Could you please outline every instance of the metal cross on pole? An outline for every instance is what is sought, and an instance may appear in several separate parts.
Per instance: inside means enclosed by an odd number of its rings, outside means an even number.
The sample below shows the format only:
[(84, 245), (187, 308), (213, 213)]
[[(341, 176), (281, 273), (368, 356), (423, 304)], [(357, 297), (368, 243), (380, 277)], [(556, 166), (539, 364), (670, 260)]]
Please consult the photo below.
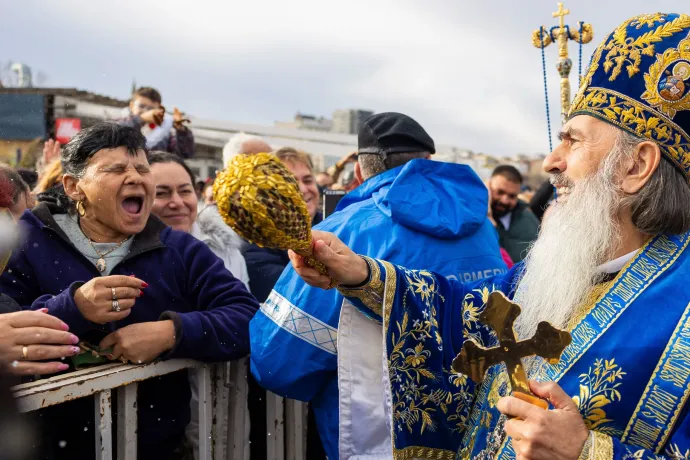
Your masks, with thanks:
[(547, 322), (540, 322), (533, 337), (522, 341), (518, 341), (513, 328), (515, 322), (521, 312), (520, 306), (507, 299), (503, 293), (495, 292), (490, 295), (485, 309), (480, 316), (480, 321), (494, 330), (499, 342), (498, 346), (491, 348), (482, 347), (470, 339), (466, 340), (461, 351), (453, 361), (452, 366), (454, 371), (467, 375), (474, 381), (478, 383), (483, 380), (487, 369), (491, 366), (505, 362), (513, 395), (545, 409), (548, 407), (548, 403), (538, 398), (531, 393), (521, 358), (534, 355), (540, 356), (553, 364), (558, 362), (563, 351), (571, 343), (571, 337), (568, 332), (557, 329)]
[(551, 14), (554, 18), (558, 18), (559, 24), (549, 29), (542, 27), (534, 31), (532, 37), (533, 45), (538, 48), (544, 48), (554, 42), (558, 44), (559, 56), (557, 67), (561, 80), (561, 121), (565, 124), (570, 107), (570, 85), (569, 76), (572, 66), (572, 62), (568, 56), (568, 40), (572, 40), (578, 42), (581, 46), (591, 41), (593, 37), (593, 29), (590, 23), (579, 22), (577, 30), (572, 30), (569, 26), (565, 24), (565, 16), (570, 14), (570, 9), (563, 9), (563, 3), (558, 3), (558, 11)]

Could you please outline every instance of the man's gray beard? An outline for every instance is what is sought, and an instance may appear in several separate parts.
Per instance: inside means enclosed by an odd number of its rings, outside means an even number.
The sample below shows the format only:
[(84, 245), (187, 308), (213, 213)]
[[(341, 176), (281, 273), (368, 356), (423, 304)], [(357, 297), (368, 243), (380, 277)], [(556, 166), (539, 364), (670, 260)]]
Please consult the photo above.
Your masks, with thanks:
[(520, 279), (514, 299), (522, 308), (522, 312), (516, 323), (516, 332), (521, 339), (532, 337), (539, 322), (547, 321), (558, 328), (565, 328), (578, 307), (584, 303), (595, 285), (602, 281), (604, 275), (597, 271), (597, 267), (612, 258), (620, 244), (619, 228), (616, 217), (619, 208), (620, 198), (613, 183), (613, 162), (604, 161), (605, 165), (593, 175), (574, 184), (568, 184), (564, 177), (557, 177), (551, 182), (572, 187), (565, 203), (555, 203), (544, 220), (538, 237), (524, 261), (523, 273)]

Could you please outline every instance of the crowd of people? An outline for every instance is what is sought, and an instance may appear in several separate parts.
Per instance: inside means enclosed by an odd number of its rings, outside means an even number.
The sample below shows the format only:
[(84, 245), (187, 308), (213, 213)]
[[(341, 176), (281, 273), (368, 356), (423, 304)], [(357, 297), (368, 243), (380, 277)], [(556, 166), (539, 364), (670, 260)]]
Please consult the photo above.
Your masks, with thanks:
[[(309, 154), (288, 146), (272, 146), (257, 136), (236, 134), (222, 150), (225, 165), (236, 155), (274, 154), (296, 179), (313, 225), (314, 257), (327, 268), (327, 276), (313, 269), (296, 253), (247, 243), (223, 222), (213, 197), (212, 182), (199, 181), (184, 160), (194, 156), (194, 137), (181, 111), (167, 113), (155, 88), (138, 88), (121, 119), (88, 126), (63, 146), (49, 139), (34, 173), (0, 166), (0, 385), (74, 371), (78, 354), (96, 352), (98, 363), (116, 361), (139, 364), (179, 357), (217, 363), (249, 357), (250, 458), (266, 458), (265, 391), (310, 403), (308, 459), (462, 458), (589, 459), (690, 459), (690, 422), (686, 406), (690, 377), (690, 317), (685, 279), (690, 238), (690, 85), (690, 16), (657, 14), (631, 18), (605, 39), (594, 56), (555, 149), (544, 160), (544, 170), (553, 177), (534, 192), (526, 189), (521, 172), (509, 165), (498, 166), (485, 184), (469, 166), (434, 161), (435, 140), (409, 115), (392, 112), (375, 114), (361, 124), (357, 148), (326, 171), (315, 171)], [(199, 426), (193, 408), (198, 402), (197, 375), (184, 370), (138, 384), (138, 458), (185, 459), (194, 457)], [(38, 434), (24, 452), (41, 459), (94, 458), (94, 400), (84, 397), (39, 411), (32, 418)], [(457, 361), (470, 343), (483, 355), (474, 366), (522, 351), (524, 369), (492, 366), (481, 379), (459, 373)], [(620, 74), (601, 52), (655, 36), (656, 52), (638, 53), (636, 68)], [(333, 212), (323, 216), (322, 199), (327, 189), (344, 191)], [(571, 333), (564, 335), (548, 335), (552, 327)], [(553, 354), (560, 344), (566, 350), (558, 360)]]
[[(193, 155), (192, 130), (174, 120), (163, 137), (159, 126), (166, 116), (157, 90), (143, 87), (134, 93), (126, 117), (83, 129), (65, 147), (52, 140), (46, 141), (34, 182), (28, 185), (18, 172), (7, 165), (0, 167), (0, 178), (10, 185), (10, 200), (5, 207), (22, 230), (21, 240), (0, 280), (7, 321), (18, 315), (30, 315), (26, 326), (59, 329), (39, 341), (13, 345), (21, 354), (7, 355), (11, 373), (25, 376), (74, 370), (69, 360), (53, 361), (97, 348), (106, 359), (137, 363), (182, 357), (208, 361), (232, 360), (251, 353), (249, 404), (252, 458), (266, 458), (265, 388), (281, 395), (310, 402), (309, 458), (337, 458), (339, 409), (336, 350), (332, 344), (317, 346), (287, 332), (274, 315), (255, 314), (261, 304), (299, 309), (334, 331), (338, 328), (343, 298), (337, 291), (324, 292), (306, 286), (289, 268), (288, 251), (257, 246), (243, 240), (222, 220), (213, 198), (212, 180), (198, 182), (185, 160)], [(491, 214), (498, 216), (495, 204), (487, 205), (485, 186), (468, 166), (429, 161), (435, 152), (434, 141), (416, 121), (401, 113), (382, 113), (369, 118), (362, 127), (357, 151), (346, 155), (327, 171), (315, 172), (310, 155), (291, 147), (273, 148), (261, 138), (241, 133), (233, 136), (222, 151), (225, 164), (234, 156), (271, 152), (293, 173), (315, 229), (333, 231), (376, 256), (438, 270), (458, 279), (479, 278), (506, 270)], [(196, 413), (198, 387), (194, 371), (184, 371), (140, 384), (138, 450), (142, 459), (154, 453), (165, 458), (183, 458), (196, 448), (198, 432)], [(41, 458), (88, 458), (93, 449), (93, 402), (88, 397), (42, 410), (39, 419), (43, 442), (39, 446)], [(322, 196), (325, 189), (347, 191), (331, 218), (322, 223)], [(402, 251), (393, 243), (405, 239), (415, 242)], [(423, 186), (426, 194), (412, 199), (407, 193)], [(290, 356), (303, 357), (296, 367)], [(346, 168), (351, 167), (351, 177), (343, 179)], [(434, 250), (420, 253), (418, 244)], [(464, 199), (444, 200), (442, 196), (456, 196)]]

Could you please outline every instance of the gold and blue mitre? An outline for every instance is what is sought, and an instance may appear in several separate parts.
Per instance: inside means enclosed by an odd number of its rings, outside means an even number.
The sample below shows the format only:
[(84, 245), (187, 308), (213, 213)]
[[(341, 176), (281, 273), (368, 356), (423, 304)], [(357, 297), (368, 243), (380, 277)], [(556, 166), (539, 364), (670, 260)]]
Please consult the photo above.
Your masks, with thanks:
[(626, 21), (611, 33), (596, 49), (570, 110), (569, 117), (581, 114), (593, 115), (639, 137), (649, 139), (658, 143), (663, 154), (690, 179), (690, 79), (690, 16), (683, 14), (667, 14), (657, 13), (637, 16)]

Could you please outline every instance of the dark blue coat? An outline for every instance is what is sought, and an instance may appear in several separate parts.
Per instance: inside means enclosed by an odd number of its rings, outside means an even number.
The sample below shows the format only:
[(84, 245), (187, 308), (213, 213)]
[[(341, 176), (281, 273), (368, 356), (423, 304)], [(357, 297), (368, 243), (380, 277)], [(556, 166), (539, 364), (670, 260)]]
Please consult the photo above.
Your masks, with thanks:
[[(227, 361), (245, 356), (249, 350), (248, 323), (258, 308), (258, 303), (239, 280), (234, 278), (207, 246), (188, 234), (172, 230), (155, 217), (150, 218), (144, 230), (135, 236), (129, 254), (112, 269), (111, 275), (133, 275), (149, 284), (142, 297), (138, 298), (131, 314), (121, 321), (100, 325), (88, 321), (81, 314), (73, 300), (74, 291), (84, 283), (100, 274), (94, 265), (75, 248), (53, 219), (52, 214), (61, 212), (56, 205), (41, 202), (33, 211), (26, 211), (19, 222), (22, 233), (21, 247), (14, 252), (5, 272), (0, 277), (0, 292), (11, 297), (25, 309), (48, 308), (49, 312), (69, 325), (70, 331), (82, 339), (96, 344), (108, 333), (133, 323), (172, 319), (176, 330), (176, 345), (163, 358), (190, 358), (205, 361)], [(154, 445), (175, 434), (181, 433), (189, 420), (189, 388), (186, 371), (143, 382), (139, 386), (139, 442)], [(93, 412), (88, 412), (86, 420), (93, 420)]]

